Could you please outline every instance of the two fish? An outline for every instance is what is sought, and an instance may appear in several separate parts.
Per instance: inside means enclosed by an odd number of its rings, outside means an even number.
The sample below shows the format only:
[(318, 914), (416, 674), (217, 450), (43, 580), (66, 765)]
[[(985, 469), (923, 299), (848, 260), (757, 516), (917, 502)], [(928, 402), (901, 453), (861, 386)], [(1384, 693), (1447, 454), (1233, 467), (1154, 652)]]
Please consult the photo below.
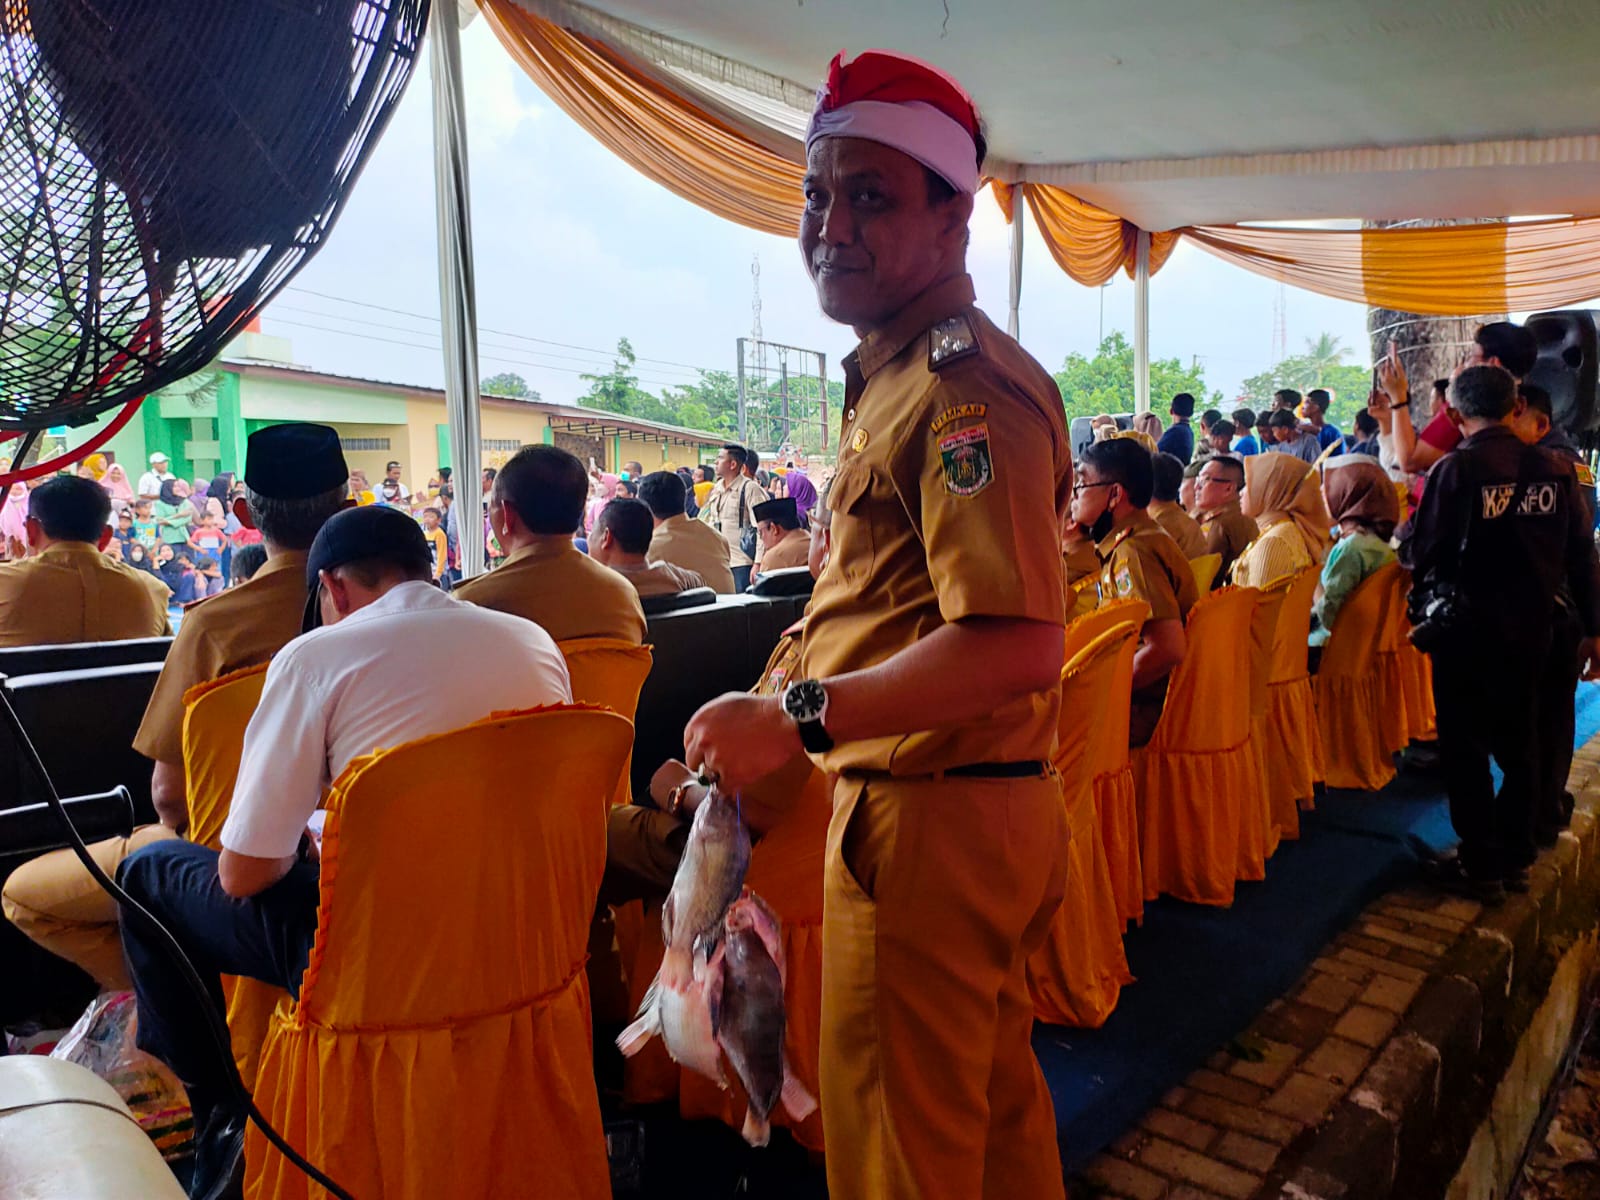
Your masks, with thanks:
[(726, 1087), (721, 1058), (724, 1051), (749, 1099), (743, 1135), (751, 1145), (766, 1145), (770, 1132), (769, 1116), (780, 1103), (798, 1121), (815, 1111), (816, 1102), (789, 1070), (783, 1056), (785, 971), (779, 920), (761, 899), (743, 887), (751, 851), (748, 832), (735, 806), (714, 787), (695, 813), (686, 847), (661, 917), (666, 949), (661, 966), (645, 997), (637, 1018), (616, 1040), (624, 1056), (635, 1055), (652, 1036), (661, 1036), (674, 1061)]

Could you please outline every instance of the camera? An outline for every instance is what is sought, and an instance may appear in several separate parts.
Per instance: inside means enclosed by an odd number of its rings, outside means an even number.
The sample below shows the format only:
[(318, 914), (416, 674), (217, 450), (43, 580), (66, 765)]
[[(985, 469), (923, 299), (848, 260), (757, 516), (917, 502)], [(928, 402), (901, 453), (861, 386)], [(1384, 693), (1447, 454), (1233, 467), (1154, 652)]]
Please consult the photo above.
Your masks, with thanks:
[(1425, 653), (1432, 653), (1463, 631), (1465, 623), (1465, 599), (1456, 586), (1448, 581), (1439, 581), (1426, 590), (1414, 588), (1408, 600), (1407, 615), (1412, 627), (1407, 635), (1413, 646)]

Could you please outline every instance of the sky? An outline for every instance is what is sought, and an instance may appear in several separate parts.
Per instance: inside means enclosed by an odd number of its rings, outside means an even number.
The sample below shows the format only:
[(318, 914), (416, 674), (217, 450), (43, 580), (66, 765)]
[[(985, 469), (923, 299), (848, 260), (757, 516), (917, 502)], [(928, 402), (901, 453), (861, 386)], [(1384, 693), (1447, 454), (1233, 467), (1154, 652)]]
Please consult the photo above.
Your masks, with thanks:
[[(572, 401), (588, 389), (580, 374), (607, 369), (618, 338), (627, 337), (638, 355), (640, 383), (651, 391), (696, 380), (696, 368), (733, 370), (736, 339), (752, 332), (752, 260), (759, 256), (763, 334), (768, 340), (825, 352), (831, 376), (856, 339), (820, 314), (795, 244), (721, 219), (677, 197), (612, 155), (534, 87), (479, 19), (462, 32), (482, 376), (514, 370), (547, 400)], [(264, 313), (263, 330), (292, 340), (295, 363), (320, 370), (415, 385), (442, 386), (430, 96), (426, 56), (326, 246)], [(1241, 380), (1272, 366), (1274, 305), (1280, 286), (1182, 244), (1150, 286), (1151, 355), (1201, 361), (1209, 385), (1231, 400)], [(1037, 236), (1026, 238), (1020, 340), (1048, 369), (1057, 370), (1069, 352), (1092, 354), (1102, 331), (1132, 331), (1133, 286), (1121, 275), (1103, 290), (1082, 287), (1059, 270)], [(1325, 331), (1339, 338), (1357, 363), (1367, 361), (1364, 307), (1290, 288), (1284, 294), (1288, 353)], [(977, 197), (969, 259), (980, 306), (1005, 326), (1009, 233), (990, 195)]]

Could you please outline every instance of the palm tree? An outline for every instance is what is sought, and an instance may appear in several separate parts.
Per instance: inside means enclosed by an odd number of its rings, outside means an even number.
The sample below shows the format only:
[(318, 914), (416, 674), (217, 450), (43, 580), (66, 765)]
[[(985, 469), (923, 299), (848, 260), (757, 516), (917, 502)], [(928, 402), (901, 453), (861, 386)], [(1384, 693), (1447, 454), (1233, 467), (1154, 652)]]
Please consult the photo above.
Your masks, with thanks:
[(1314, 339), (1306, 338), (1306, 357), (1310, 371), (1314, 378), (1314, 386), (1322, 386), (1327, 369), (1341, 364), (1349, 351), (1335, 335), (1324, 332)]

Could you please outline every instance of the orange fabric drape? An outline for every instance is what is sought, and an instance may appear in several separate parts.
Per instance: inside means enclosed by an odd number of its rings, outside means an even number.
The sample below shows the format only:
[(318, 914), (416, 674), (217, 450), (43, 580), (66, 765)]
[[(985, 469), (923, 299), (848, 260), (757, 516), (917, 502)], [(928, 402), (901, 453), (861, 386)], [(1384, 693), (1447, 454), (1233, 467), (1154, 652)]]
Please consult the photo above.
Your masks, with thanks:
[[(588, 997), (582, 964), (605, 859), (604, 805), (632, 738), (628, 722), (613, 713), (580, 705), (506, 714), (354, 760), (333, 784), (323, 840), (318, 927), (297, 1003), (284, 1002), (274, 1014), (257, 1077), (256, 1101), (285, 1138), (357, 1196), (420, 1200), (448, 1196), (502, 1198), (538, 1195), (565, 1200), (597, 1200), (611, 1195), (602, 1122), (594, 1079)], [(246, 1194), (253, 1200), (302, 1200), (319, 1191), (252, 1127), (246, 1143)], [(537, 767), (539, 787), (528, 787), (529, 766)]]
[[(1086, 286), (1099, 286), (1110, 280), (1120, 268), (1130, 277), (1135, 274), (1138, 227), (1120, 217), (1081, 200), (1058, 187), (1032, 183), (1008, 184), (991, 180), (991, 187), (1008, 223), (1014, 219), (1015, 192), (1020, 189), (1034, 219), (1035, 225), (1058, 265), (1075, 281)], [(1173, 253), (1179, 237), (1178, 231), (1152, 233), (1150, 249), (1150, 271), (1153, 276)]]
[(1394, 711), (1385, 709), (1385, 679), (1380, 656), (1389, 628), (1391, 606), (1398, 602), (1397, 582), (1401, 567), (1390, 562), (1358, 585), (1342, 608), (1324, 651), (1314, 682), (1317, 712), (1325, 755), (1327, 782), (1332, 787), (1376, 791), (1394, 779), (1395, 770), (1384, 726), (1394, 718)]
[(1219, 226), (1190, 227), (1181, 231), (1185, 238), (1209, 252), (1246, 269), (1321, 294), (1378, 307), (1434, 315), (1460, 315), (1559, 308), (1600, 296), (1600, 216), (1433, 227), (1342, 230)]
[(655, 80), (607, 46), (564, 29), (524, 9), (512, 0), (482, 0), (480, 7), (489, 26), (514, 59), (558, 106), (604, 145), (643, 174), (687, 200), (722, 217), (762, 232), (788, 237), (796, 234), (802, 205), (803, 165), (775, 153)]
[(1264, 721), (1264, 745), (1274, 749), (1265, 758), (1268, 801), (1279, 836), (1291, 840), (1299, 837), (1299, 810), (1313, 807), (1314, 785), (1325, 777), (1324, 756), (1308, 665), (1307, 643), (1310, 612), (1320, 574), (1316, 567), (1309, 567), (1292, 577), (1278, 618), (1268, 679), (1268, 706)]

